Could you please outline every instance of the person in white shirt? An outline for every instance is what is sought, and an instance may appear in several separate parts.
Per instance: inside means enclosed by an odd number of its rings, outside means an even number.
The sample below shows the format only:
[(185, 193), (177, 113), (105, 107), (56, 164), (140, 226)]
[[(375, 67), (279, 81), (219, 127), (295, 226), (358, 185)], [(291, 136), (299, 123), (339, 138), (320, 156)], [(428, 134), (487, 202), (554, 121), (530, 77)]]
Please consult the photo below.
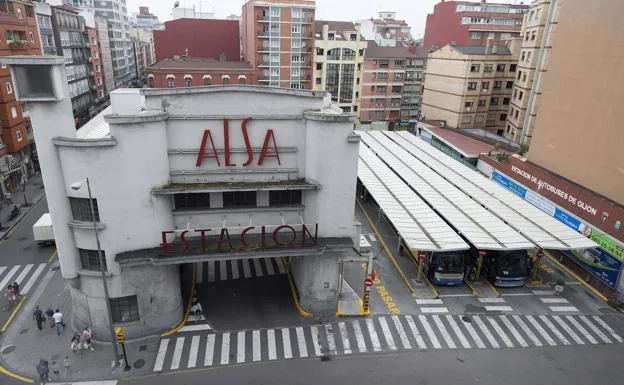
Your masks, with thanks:
[(62, 327), (64, 332), (64, 327), (63, 316), (59, 309), (56, 309), (56, 310), (52, 317), (54, 320), (56, 328), (57, 334), (58, 335), (60, 335), (61, 331), (61, 327)]

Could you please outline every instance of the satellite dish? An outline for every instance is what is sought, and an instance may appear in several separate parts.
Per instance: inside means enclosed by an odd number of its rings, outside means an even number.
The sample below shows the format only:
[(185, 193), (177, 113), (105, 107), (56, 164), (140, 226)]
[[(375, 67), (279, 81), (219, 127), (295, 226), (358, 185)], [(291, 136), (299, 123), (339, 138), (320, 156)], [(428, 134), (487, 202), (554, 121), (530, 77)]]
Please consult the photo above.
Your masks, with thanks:
[(173, 6), (175, 7), (173, 8), (177, 8), (179, 5), (179, 1), (175, 1)]

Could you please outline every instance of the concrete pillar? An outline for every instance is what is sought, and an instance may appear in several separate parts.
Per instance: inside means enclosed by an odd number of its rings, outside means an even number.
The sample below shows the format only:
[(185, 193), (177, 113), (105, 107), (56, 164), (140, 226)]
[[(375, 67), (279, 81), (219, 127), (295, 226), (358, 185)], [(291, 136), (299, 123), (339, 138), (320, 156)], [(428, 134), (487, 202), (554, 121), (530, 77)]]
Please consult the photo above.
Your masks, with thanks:
[(303, 309), (317, 316), (330, 316), (335, 315), (337, 306), (341, 254), (332, 253), (319, 256), (292, 257), (290, 267), (299, 295), (300, 304)]

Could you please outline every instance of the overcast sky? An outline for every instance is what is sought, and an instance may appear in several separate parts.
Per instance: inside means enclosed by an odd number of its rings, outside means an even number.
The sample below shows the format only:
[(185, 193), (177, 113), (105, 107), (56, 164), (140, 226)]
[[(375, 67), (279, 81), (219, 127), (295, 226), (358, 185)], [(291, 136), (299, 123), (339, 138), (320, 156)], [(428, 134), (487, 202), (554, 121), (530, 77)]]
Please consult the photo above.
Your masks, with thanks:
[[(406, 20), (412, 28), (412, 35), (417, 38), (423, 36), (427, 13), (433, 12), (433, 6), (441, 0), (316, 0), (316, 18), (324, 20), (339, 20), (352, 21), (374, 17), (382, 10), (393, 11), (397, 13), (397, 18)], [(138, 5), (144, 5), (150, 7), (151, 12), (156, 14), (162, 22), (171, 19), (171, 9), (175, 0), (127, 0), (128, 13), (138, 12)], [(214, 10), (217, 18), (224, 18), (232, 14), (240, 15), (244, 0), (203, 0), (202, 9)], [(201, 0), (179, 0), (181, 5), (190, 8), (194, 5), (199, 10)], [(521, 3), (521, 0), (497, 0), (496, 3)], [(527, 5), (530, 0), (524, 0)]]

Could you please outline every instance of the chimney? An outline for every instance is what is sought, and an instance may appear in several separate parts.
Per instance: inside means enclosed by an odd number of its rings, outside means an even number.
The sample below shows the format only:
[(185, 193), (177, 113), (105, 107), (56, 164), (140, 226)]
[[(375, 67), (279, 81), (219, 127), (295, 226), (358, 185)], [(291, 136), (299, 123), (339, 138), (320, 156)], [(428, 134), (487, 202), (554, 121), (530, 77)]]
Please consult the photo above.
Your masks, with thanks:
[(492, 51), (491, 52), (492, 54), (496, 54), (498, 50), (498, 43), (495, 42), (492, 47)]
[(327, 40), (328, 38), (329, 29), (329, 25), (325, 23), (324, 22), (322, 29), (322, 38), (323, 40)]

